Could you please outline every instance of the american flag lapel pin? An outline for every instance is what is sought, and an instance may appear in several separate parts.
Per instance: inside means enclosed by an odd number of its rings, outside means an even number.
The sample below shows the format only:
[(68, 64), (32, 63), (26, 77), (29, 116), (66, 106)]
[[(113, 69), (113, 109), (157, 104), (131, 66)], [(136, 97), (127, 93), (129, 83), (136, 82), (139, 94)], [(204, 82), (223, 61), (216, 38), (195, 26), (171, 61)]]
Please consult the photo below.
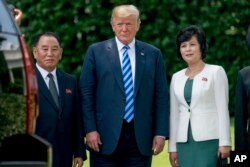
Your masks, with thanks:
[(72, 90), (70, 89), (65, 89), (66, 94), (72, 94)]

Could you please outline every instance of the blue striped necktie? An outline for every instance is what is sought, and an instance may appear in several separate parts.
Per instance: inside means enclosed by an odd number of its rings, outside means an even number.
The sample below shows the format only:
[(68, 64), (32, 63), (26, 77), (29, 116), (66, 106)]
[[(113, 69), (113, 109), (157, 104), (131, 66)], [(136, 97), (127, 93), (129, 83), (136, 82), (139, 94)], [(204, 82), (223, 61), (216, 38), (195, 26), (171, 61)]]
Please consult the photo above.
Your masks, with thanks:
[(131, 121), (134, 117), (134, 99), (133, 82), (131, 66), (130, 60), (128, 54), (128, 52), (129, 46), (125, 45), (123, 48), (122, 63), (122, 70), (124, 86), (125, 94), (126, 98), (125, 113), (124, 118), (127, 122), (131, 122)]

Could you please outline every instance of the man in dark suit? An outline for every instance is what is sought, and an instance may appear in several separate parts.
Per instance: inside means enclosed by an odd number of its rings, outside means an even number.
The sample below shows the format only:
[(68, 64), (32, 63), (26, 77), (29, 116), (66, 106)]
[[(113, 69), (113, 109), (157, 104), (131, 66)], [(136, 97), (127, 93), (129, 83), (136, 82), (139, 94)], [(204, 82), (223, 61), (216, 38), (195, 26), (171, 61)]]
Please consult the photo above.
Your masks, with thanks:
[[(250, 125), (249, 120), (250, 122), (250, 66), (249, 66), (242, 69), (238, 72), (238, 75), (236, 89), (236, 100), (235, 121), (235, 150), (238, 151), (250, 151)], [(249, 25), (247, 36), (246, 34), (246, 40), (247, 46), (250, 50), (250, 27)]]
[(235, 121), (235, 150), (238, 151), (250, 151), (250, 125), (249, 121), (250, 115), (250, 66), (244, 68), (239, 71), (238, 76), (236, 90), (236, 100)]
[(79, 92), (77, 79), (75, 77), (57, 69), (56, 67), (62, 56), (63, 51), (60, 45), (59, 37), (54, 32), (46, 32), (38, 35), (35, 41), (35, 45), (33, 49), (33, 53), (36, 60), (36, 72), (38, 81), (39, 93), (39, 113), (36, 124), (36, 134), (44, 138), (52, 144), (53, 156), (53, 167), (72, 167), (72, 161), (74, 166), (81, 167), (86, 157), (86, 152), (84, 144), (84, 133), (82, 116), (82, 112), (79, 99)]
[(139, 29), (140, 25), (139, 11), (134, 5), (122, 5), (114, 8), (112, 13), (111, 24), (113, 30), (115, 34), (115, 38), (94, 44), (89, 47), (86, 53), (80, 78), (80, 87), (81, 91), (84, 116), (84, 124), (86, 135), (86, 140), (90, 153), (90, 167), (132, 167), (136, 166), (145, 167), (151, 167), (152, 154), (157, 155), (163, 150), (165, 141), (169, 136), (169, 101), (167, 89), (167, 83), (162, 55), (159, 49), (151, 45), (135, 39), (135, 35)]

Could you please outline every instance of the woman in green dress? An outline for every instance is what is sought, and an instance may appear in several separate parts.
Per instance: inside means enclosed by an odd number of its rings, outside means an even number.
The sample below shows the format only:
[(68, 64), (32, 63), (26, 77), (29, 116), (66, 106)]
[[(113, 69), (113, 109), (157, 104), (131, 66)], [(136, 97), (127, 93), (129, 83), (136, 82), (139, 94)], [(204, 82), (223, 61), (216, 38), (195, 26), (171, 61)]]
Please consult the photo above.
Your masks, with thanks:
[(170, 162), (173, 167), (216, 167), (216, 164), (218, 157), (225, 158), (229, 157), (231, 147), (230, 136), (230, 123), (228, 107), (228, 79), (223, 67), (217, 65), (207, 64), (203, 61), (206, 56), (207, 48), (206, 38), (204, 31), (196, 25), (192, 25), (183, 29), (177, 36), (176, 43), (178, 48), (177, 53), (180, 58), (185, 61), (188, 67), (177, 72), (172, 77), (170, 88), (170, 129), (169, 150)]

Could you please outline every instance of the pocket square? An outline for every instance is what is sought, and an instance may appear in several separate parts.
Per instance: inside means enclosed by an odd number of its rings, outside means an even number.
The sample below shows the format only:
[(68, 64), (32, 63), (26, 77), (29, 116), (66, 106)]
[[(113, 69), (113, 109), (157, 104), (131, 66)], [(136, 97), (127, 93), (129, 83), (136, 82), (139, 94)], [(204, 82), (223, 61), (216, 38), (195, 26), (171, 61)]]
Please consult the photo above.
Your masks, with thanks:
[(72, 94), (72, 90), (70, 89), (65, 89), (66, 94)]

